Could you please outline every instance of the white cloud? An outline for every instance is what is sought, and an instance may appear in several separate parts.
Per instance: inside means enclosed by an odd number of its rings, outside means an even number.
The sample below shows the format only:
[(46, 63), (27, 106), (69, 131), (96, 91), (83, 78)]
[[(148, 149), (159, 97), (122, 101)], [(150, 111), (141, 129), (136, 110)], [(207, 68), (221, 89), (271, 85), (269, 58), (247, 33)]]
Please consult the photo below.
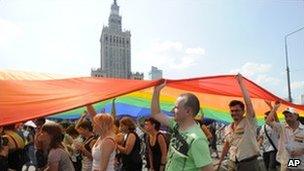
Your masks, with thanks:
[(199, 47), (195, 48), (187, 48), (185, 52), (186, 54), (191, 55), (205, 55), (205, 49), (203, 49)]
[(272, 66), (269, 64), (261, 64), (249, 62), (245, 63), (240, 69), (235, 69), (230, 71), (230, 73), (240, 73), (246, 76), (251, 76), (257, 74), (262, 74), (266, 73), (270, 70)]
[(273, 65), (267, 64), (263, 64), (250, 62), (246, 62), (241, 68), (232, 70), (229, 72), (232, 74), (240, 73), (246, 77), (252, 80), (258, 84), (269, 89), (273, 89), (274, 87), (279, 85), (281, 84), (281, 80), (275, 77), (270, 76), (269, 71), (271, 70), (272, 66)]
[(165, 52), (169, 50), (173, 50), (180, 51), (183, 49), (183, 46), (181, 42), (176, 42), (168, 41), (160, 42), (158, 39), (158, 41), (154, 43), (152, 49), (158, 52)]
[(293, 82), (291, 83), (291, 87), (293, 90), (298, 89), (304, 89), (304, 81), (296, 81), (298, 82)]
[(228, 72), (231, 74), (236, 74), (241, 73), (241, 69), (233, 69)]
[(269, 76), (262, 74), (263, 75), (258, 75), (256, 79), (254, 80), (259, 84), (268, 84), (277, 85), (281, 83), (281, 80), (277, 78)]
[(180, 70), (189, 68), (190, 67), (195, 65), (195, 62), (196, 58), (192, 58), (189, 56), (184, 56), (186, 57), (182, 57), (180, 61), (178, 62), (180, 63), (175, 63), (175, 64), (170, 66), (170, 69), (180, 69)]
[(1, 46), (8, 45), (16, 41), (23, 35), (23, 31), (21, 27), (14, 23), (10, 21), (0, 18), (0, 44)]
[(198, 59), (205, 54), (205, 49), (198, 47), (185, 47), (181, 42), (177, 41), (161, 41), (157, 39), (146, 49), (143, 50), (136, 53), (132, 56), (132, 64), (134, 61), (133, 68), (136, 70), (149, 72), (145, 70), (148, 70), (151, 66), (155, 66), (161, 68), (165, 70), (179, 70), (177, 71), (188, 69), (193, 66), (194, 66), (198, 63)]
[(56, 59), (61, 60), (66, 59), (70, 60), (74, 60), (76, 59), (74, 58), (79, 56), (67, 43), (61, 42), (55, 40), (49, 39), (46, 44), (44, 44), (41, 48), (42, 53), (46, 53), (44, 57), (47, 59)]

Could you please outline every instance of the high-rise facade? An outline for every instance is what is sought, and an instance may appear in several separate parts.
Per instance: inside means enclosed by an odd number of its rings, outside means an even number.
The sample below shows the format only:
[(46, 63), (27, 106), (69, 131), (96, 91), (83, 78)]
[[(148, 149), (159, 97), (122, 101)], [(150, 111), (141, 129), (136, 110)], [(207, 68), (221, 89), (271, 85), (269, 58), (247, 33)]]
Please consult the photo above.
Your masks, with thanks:
[(119, 7), (117, 4), (116, 0), (114, 1), (111, 7), (111, 12), (108, 21), (108, 26), (103, 27), (102, 32), (100, 39), (101, 48), (100, 51), (101, 58), (100, 63), (100, 68), (95, 70), (91, 69), (91, 75), (94, 76), (101, 77), (124, 78), (129, 79), (132, 77), (131, 68), (131, 35), (130, 31), (122, 31), (122, 18), (119, 14)]
[(155, 80), (160, 79), (163, 77), (163, 73), (162, 70), (161, 70), (156, 67), (152, 66), (151, 69), (150, 73), (149, 73), (151, 80)]

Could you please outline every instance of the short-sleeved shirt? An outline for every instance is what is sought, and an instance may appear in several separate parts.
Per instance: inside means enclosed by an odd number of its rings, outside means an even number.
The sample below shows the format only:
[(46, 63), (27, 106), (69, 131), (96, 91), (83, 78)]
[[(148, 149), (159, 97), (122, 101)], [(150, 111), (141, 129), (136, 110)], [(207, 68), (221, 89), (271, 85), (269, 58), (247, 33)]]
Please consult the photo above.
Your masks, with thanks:
[(51, 149), (48, 156), (48, 165), (53, 163), (58, 162), (58, 171), (74, 171), (74, 167), (69, 157), (68, 152), (67, 153), (64, 149), (58, 148), (54, 149)]
[(166, 170), (169, 171), (185, 170), (190, 171), (195, 171), (200, 170), (201, 167), (206, 166), (212, 163), (212, 160), (210, 154), (208, 145), (208, 141), (206, 137), (202, 131), (199, 125), (196, 124), (184, 131), (180, 131), (177, 124), (172, 117), (169, 120), (169, 128), (173, 131), (172, 136), (170, 142), (167, 162), (166, 166)]
[[(273, 131), (272, 127), (266, 124), (267, 125), (263, 125), (260, 131), (259, 135), (262, 137), (263, 137), (263, 142), (262, 146), (263, 148), (263, 152), (266, 152), (275, 151), (275, 149), (276, 147), (276, 149), (278, 148), (278, 144), (279, 134), (275, 131)], [(275, 147), (275, 148), (274, 148), (272, 144), (271, 144), (269, 139), (270, 138), (271, 138), (271, 139)], [(265, 130), (266, 128), (267, 133), (269, 137), (269, 138), (267, 137)]]
[[(277, 158), (280, 162), (286, 164), (285, 162), (288, 162), (289, 159), (293, 159), (290, 155), (291, 150), (292, 151), (300, 151), (304, 150), (304, 125), (300, 123), (299, 122), (299, 126), (294, 132), (293, 129), (287, 124), (285, 124), (275, 123), (274, 128), (274, 130), (279, 132), (280, 134), (279, 144), (278, 148), (279, 152)], [(302, 160), (301, 165), (296, 168), (292, 168), (295, 169), (304, 169), (304, 155), (303, 155), (294, 158)]]
[(258, 144), (256, 139), (257, 131), (257, 125), (256, 118), (254, 117), (244, 117), (240, 122), (235, 128), (234, 130), (232, 129), (233, 123), (229, 125), (227, 134), (226, 139), (230, 146), (229, 151), (229, 159), (233, 161), (237, 161), (235, 160), (241, 161), (243, 160), (259, 154), (259, 149)]

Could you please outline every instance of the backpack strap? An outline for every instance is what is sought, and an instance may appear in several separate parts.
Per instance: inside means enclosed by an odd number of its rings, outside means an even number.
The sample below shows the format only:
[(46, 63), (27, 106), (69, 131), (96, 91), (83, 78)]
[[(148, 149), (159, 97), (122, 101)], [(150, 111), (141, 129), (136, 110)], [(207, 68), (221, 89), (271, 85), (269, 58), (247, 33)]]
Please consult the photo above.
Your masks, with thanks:
[(160, 132), (158, 132), (156, 138), (156, 140), (159, 144), (158, 139), (159, 138), (157, 137), (162, 136), (164, 139), (167, 147), (168, 145), (166, 141), (166, 138), (164, 134)]
[[(130, 132), (129, 134), (128, 132), (126, 136), (125, 134), (126, 138), (124, 140), (123, 144), (124, 148), (125, 146), (130, 134), (134, 132)], [(135, 136), (136, 136), (136, 135), (135, 134)]]
[[(187, 156), (185, 159), (184, 157), (183, 167), (182, 171), (184, 171), (186, 164), (186, 162), (188, 158)], [(194, 140), (193, 138), (189, 144), (189, 149), (190, 149), (192, 144)]]
[(275, 151), (277, 151), (277, 149), (274, 144), (272, 140), (269, 136), (266, 129), (266, 125), (264, 125), (264, 130), (265, 134), (273, 148), (274, 148)]

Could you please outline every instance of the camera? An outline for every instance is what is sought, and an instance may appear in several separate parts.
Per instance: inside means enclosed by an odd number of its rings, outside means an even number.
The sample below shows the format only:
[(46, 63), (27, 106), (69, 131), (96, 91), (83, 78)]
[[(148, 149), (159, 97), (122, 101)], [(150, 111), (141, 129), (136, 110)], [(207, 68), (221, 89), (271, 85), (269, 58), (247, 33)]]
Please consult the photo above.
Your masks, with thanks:
[(9, 141), (7, 137), (0, 136), (0, 147), (5, 146), (7, 146)]

